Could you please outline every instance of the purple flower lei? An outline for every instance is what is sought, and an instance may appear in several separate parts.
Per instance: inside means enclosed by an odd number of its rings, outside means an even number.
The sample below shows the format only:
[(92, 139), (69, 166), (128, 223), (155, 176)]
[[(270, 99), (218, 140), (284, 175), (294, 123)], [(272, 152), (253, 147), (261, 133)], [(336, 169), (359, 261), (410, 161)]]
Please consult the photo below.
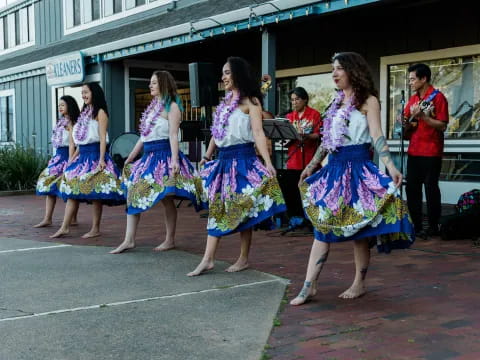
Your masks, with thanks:
[[(156, 123), (158, 117), (163, 111), (165, 109), (164, 102), (159, 100), (157, 97), (154, 97), (151, 102), (146, 109), (142, 114), (140, 121), (139, 130), (140, 128), (140, 134), (144, 137), (148, 136), (151, 132)], [(149, 115), (152, 111), (153, 108), (153, 114), (148, 122)]]
[(62, 146), (63, 135), (63, 131), (66, 130), (67, 125), (69, 124), (69, 120), (62, 116), (57, 122), (53, 130), (51, 141), (54, 147), (57, 148)]
[[(324, 125), (322, 133), (322, 147), (329, 152), (335, 151), (342, 146), (346, 139), (349, 139), (348, 132), (349, 120), (351, 112), (355, 109), (354, 102), (354, 95), (352, 95), (344, 109), (339, 109), (345, 97), (344, 91), (338, 91), (337, 95), (326, 114), (324, 121)], [(338, 114), (337, 120), (333, 118)]]
[(225, 97), (223, 101), (216, 109), (213, 122), (211, 129), (212, 136), (217, 140), (222, 140), (226, 136), (228, 124), (228, 120), (231, 114), (238, 106), (240, 98), (239, 96), (233, 97), (233, 93), (231, 90)]
[(86, 106), (80, 114), (78, 118), (77, 122), (74, 127), (73, 135), (74, 141), (75, 139), (77, 143), (86, 139), (88, 128), (89, 121), (91, 120), (93, 111), (93, 107), (91, 106)]

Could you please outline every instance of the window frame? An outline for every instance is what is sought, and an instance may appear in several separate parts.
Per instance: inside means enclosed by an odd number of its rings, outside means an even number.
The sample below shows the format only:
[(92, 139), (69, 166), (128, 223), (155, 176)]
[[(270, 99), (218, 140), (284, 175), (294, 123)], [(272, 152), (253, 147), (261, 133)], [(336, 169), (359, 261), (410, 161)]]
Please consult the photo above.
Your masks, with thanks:
[(7, 97), (12, 96), (12, 102), (13, 118), (13, 122), (12, 137), (12, 141), (1, 141), (0, 139), (0, 146), (5, 146), (14, 145), (16, 141), (16, 110), (15, 93), (15, 89), (11, 88), (12, 89), (0, 90), (0, 97)]
[(105, 17), (105, 0), (100, 0), (100, 18), (97, 20), (93, 20), (85, 24), (84, 11), (84, 2), (88, 0), (80, 0), (80, 10), (81, 24), (67, 29), (67, 1), (71, 0), (62, 0), (63, 9), (62, 10), (64, 35), (69, 35), (87, 29), (109, 23), (113, 21), (125, 18), (129, 16), (162, 6), (169, 5), (174, 0), (147, 0), (146, 4), (137, 6), (130, 9), (126, 9), (126, 0), (122, 0), (122, 10), (118, 13), (114, 13)]
[[(27, 5), (5, 15), (0, 18), (7, 27), (7, 39), (3, 43), (3, 48), (0, 48), (0, 55), (3, 55), (33, 46), (35, 45), (35, 27), (34, 4), (28, 3)], [(17, 46), (16, 41), (16, 16), (18, 12), (19, 26), (20, 34), (17, 35), (20, 42)], [(23, 26), (26, 22), (27, 25), (26, 34)], [(0, 35), (4, 36), (3, 28)], [(22, 39), (28, 41), (21, 43)], [(22, 22), (26, 17), (26, 21)], [(11, 42), (13, 42), (13, 46), (11, 46)]]

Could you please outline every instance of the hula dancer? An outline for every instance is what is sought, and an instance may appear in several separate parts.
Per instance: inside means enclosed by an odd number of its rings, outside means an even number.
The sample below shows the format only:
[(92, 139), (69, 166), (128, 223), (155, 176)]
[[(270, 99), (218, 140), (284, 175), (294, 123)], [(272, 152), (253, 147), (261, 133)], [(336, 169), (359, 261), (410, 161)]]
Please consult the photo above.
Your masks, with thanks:
[[(299, 183), (306, 215), (313, 224), (315, 237), (311, 251), (304, 285), (298, 296), (290, 302), (293, 306), (302, 304), (316, 293), (316, 283), (322, 268), (328, 257), (330, 243), (353, 240), (355, 267), (355, 278), (351, 287), (341, 294), (341, 298), (349, 299), (359, 297), (365, 293), (364, 281), (366, 276), (370, 257), (370, 247), (376, 244), (378, 251), (387, 253), (394, 249), (409, 247), (414, 241), (414, 230), (407, 208), (399, 196), (398, 188), (402, 182), (402, 175), (393, 164), (380, 123), (380, 107), (368, 64), (359, 54), (349, 52), (334, 54), (332, 76), (339, 90), (338, 94), (327, 113), (322, 134), (322, 142), (313, 159), (302, 173)], [(390, 175), (383, 174), (370, 159), (371, 142)], [(329, 153), (328, 165), (314, 173), (324, 156)]]
[[(58, 188), (60, 180), (67, 165), (72, 159), (75, 150), (74, 145), (70, 143), (70, 133), (73, 127), (76, 122), (80, 112), (77, 102), (73, 97), (67, 95), (61, 97), (58, 107), (60, 117), (55, 125), (51, 139), (54, 151), (53, 157), (49, 160), (47, 168), (44, 169), (40, 175), (36, 187), (36, 194), (46, 196), (46, 203), (44, 219), (39, 223), (33, 226), (36, 228), (50, 226), (52, 223), (53, 212), (56, 204), (56, 199), (59, 195)], [(77, 212), (75, 212), (72, 217), (71, 225), (77, 224)]]
[(181, 101), (177, 93), (175, 80), (168, 71), (155, 71), (152, 76), (149, 87), (153, 100), (144, 112), (140, 122), (140, 131), (141, 137), (132, 151), (127, 158), (125, 164), (129, 164), (133, 161), (143, 148), (144, 152), (142, 158), (124, 169), (124, 179), (122, 184), (127, 200), (127, 226), (124, 241), (110, 254), (117, 254), (135, 247), (135, 237), (141, 213), (150, 209), (159, 203), (163, 205), (165, 213), (166, 237), (165, 241), (153, 250), (158, 251), (164, 251), (174, 248), (174, 244), (177, 216), (177, 209), (174, 203), (174, 197), (183, 198), (192, 201), (196, 209), (200, 210), (201, 181), (190, 162), (179, 149), (178, 134), (181, 117)]
[(100, 236), (100, 224), (103, 204), (112, 205), (118, 205), (125, 202), (122, 191), (120, 187), (119, 172), (106, 150), (108, 139), (107, 129), (108, 125), (108, 110), (103, 91), (97, 83), (89, 83), (82, 86), (82, 97), (84, 101), (84, 106), (76, 124), (74, 125), (72, 133), (72, 140), (79, 149), (79, 156), (68, 165), (64, 173), (60, 186), (60, 196), (67, 201), (62, 227), (50, 237), (55, 238), (68, 234), (72, 217), (78, 207), (79, 202), (93, 203), (93, 216), (91, 230), (81, 237), (86, 238)]
[[(262, 126), (262, 94), (257, 80), (252, 74), (247, 61), (237, 57), (230, 57), (224, 66), (222, 79), (226, 93), (225, 99), (217, 108), (213, 123), (211, 140), (201, 165), (206, 164), (200, 173), (204, 186), (204, 201), (208, 204), (209, 210), (207, 245), (203, 259), (194, 271), (187, 276), (195, 276), (213, 268), (215, 251), (222, 236), (240, 232), (241, 248), (239, 259), (226, 270), (231, 273), (248, 268), (248, 257), (252, 236), (252, 227), (275, 214), (286, 210), (285, 203), (276, 178), (276, 173), (269, 156), (265, 137)], [(266, 164), (261, 163), (255, 152), (254, 143)], [(216, 147), (219, 148), (218, 159), (210, 161)]]

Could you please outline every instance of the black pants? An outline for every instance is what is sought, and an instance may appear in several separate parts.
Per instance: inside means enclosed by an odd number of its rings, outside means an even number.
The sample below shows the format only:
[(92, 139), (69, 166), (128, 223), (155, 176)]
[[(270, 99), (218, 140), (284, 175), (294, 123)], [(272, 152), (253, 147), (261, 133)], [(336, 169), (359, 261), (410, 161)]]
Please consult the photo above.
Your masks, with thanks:
[(422, 186), (425, 185), (425, 193), (427, 205), (427, 213), (430, 228), (437, 229), (438, 223), (441, 213), (441, 194), (438, 186), (441, 167), (441, 157), (435, 157), (413, 156), (408, 155), (407, 164), (407, 177), (406, 192), (409, 211), (413, 221), (416, 231), (422, 230)]

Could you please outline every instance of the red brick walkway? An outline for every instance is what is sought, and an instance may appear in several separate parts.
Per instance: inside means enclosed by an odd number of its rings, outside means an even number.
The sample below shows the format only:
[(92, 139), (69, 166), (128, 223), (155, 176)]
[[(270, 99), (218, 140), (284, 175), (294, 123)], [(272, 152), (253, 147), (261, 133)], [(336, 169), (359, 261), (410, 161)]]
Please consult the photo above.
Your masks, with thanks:
[[(319, 292), (313, 302), (300, 307), (284, 306), (279, 316), (279, 326), (274, 327), (264, 357), (281, 360), (307, 359), (344, 360), (417, 359), (438, 360), (447, 359), (480, 360), (480, 249), (473, 247), (471, 241), (444, 242), (435, 239), (427, 241), (418, 240), (413, 249), (395, 252), (390, 255), (379, 255), (373, 252), (367, 282), (369, 293), (360, 299), (352, 301), (338, 299), (337, 295), (349, 286), (353, 278), (353, 258), (351, 244), (342, 244), (332, 247), (329, 260), (320, 279)], [(287, 295), (290, 300), (301, 287), (312, 237), (279, 236), (274, 232), (255, 232), (251, 256), (252, 268), (288, 278), (293, 282)], [(44, 199), (28, 196), (0, 197), (0, 237), (12, 237), (50, 242), (48, 236), (56, 230), (63, 212), (63, 204), (59, 203), (55, 217), (55, 227), (34, 230), (31, 225), (39, 221), (43, 214)], [(90, 219), (89, 206), (81, 206), (79, 217), (80, 225), (72, 229), (71, 236), (60, 241), (71, 244), (113, 246), (121, 241), (125, 225), (125, 216), (122, 207), (104, 208), (103, 237), (86, 241), (78, 237), (89, 229)], [(199, 218), (194, 211), (183, 204), (179, 211), (177, 249), (202, 255), (204, 249), (206, 220)], [(137, 242), (141, 246), (159, 245), (164, 234), (162, 210), (158, 208), (143, 216)], [(234, 262), (239, 250), (238, 234), (222, 239), (217, 259)]]

